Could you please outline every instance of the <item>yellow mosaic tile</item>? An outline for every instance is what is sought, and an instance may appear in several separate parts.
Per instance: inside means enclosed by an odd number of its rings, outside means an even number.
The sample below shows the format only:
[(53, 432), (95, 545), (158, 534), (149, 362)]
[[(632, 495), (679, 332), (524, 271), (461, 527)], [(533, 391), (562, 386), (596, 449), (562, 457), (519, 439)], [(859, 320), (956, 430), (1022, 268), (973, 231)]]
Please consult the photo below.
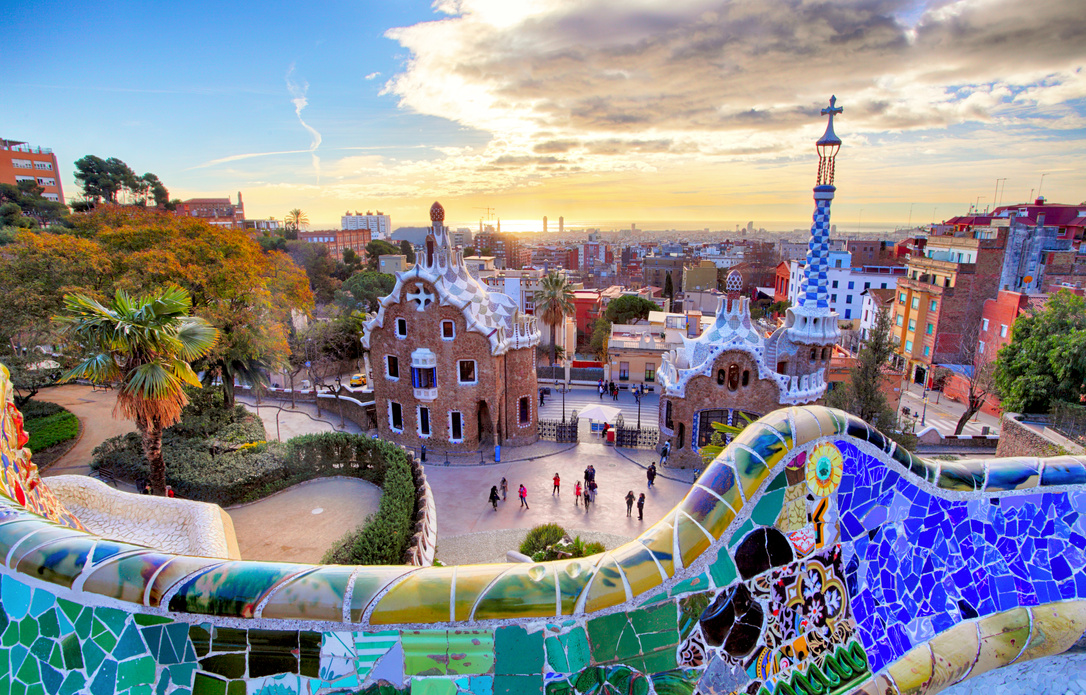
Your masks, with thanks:
[(453, 567), (432, 567), (415, 572), (396, 584), (382, 597), (378, 600), (370, 616), (370, 623), (377, 625), (449, 622), (450, 618), (450, 606), (452, 594)]
[(705, 533), (692, 519), (682, 512), (678, 512), (675, 516), (676, 522), (676, 530), (683, 566), (687, 567), (711, 546), (711, 540)]
[(925, 642), (911, 650), (899, 659), (888, 666), (887, 671), (896, 684), (901, 695), (920, 695), (926, 692), (928, 683), (932, 680), (933, 672), (933, 658), (931, 649)]
[(326, 566), (300, 577), (289, 580), (275, 590), (260, 613), (258, 617), (277, 619), (316, 620), (339, 622), (343, 621), (343, 606), (346, 590), (354, 568), (339, 566)]
[(983, 618), (977, 622), (980, 640), (980, 647), (978, 659), (970, 675), (972, 677), (1005, 665), (1017, 659), (1030, 636), (1030, 620), (1027, 609), (1021, 607)]
[(612, 555), (622, 570), (630, 586), (631, 592), (635, 597), (660, 585), (664, 579), (650, 551), (641, 544), (629, 543), (613, 551)]
[(606, 558), (607, 554), (598, 554), (585, 558), (557, 561), (552, 563), (558, 583), (561, 606), (561, 614), (566, 616), (573, 615), (576, 609), (577, 602), (588, 586), (596, 570), (597, 565)]
[(934, 657), (932, 678), (928, 690), (940, 690), (958, 682), (968, 674), (977, 658), (979, 650), (979, 642), (976, 624), (971, 621), (959, 624), (933, 638), (930, 643)]
[(749, 500), (757, 491), (762, 484), (769, 476), (771, 472), (769, 468), (757, 455), (746, 449), (732, 445), (731, 452), (734, 458), (736, 472), (743, 490), (744, 497)]
[(558, 614), (555, 573), (549, 563), (516, 563), (500, 576), (477, 603), (472, 617), (477, 620), (519, 617), (553, 617)]
[[(705, 489), (695, 485), (691, 490), (679, 507), (699, 523), (717, 539), (721, 537), (731, 522), (735, 519), (736, 515), (730, 506)], [(737, 498), (738, 494), (733, 487), (732, 493)]]
[(674, 555), (674, 529), (670, 518), (664, 518), (641, 535), (638, 540), (650, 550), (663, 568), (667, 577), (671, 577), (675, 574)]
[(623, 603), (630, 598), (625, 587), (618, 564), (611, 554), (606, 554), (600, 564), (588, 590), (588, 594), (584, 609), (586, 613), (591, 613)]
[(490, 584), (510, 567), (505, 564), (491, 564), (489, 565), (466, 565), (456, 567), (454, 590), (454, 601), (455, 619), (460, 622), (469, 620), (479, 598)]
[(1024, 661), (1059, 654), (1070, 648), (1086, 630), (1086, 601), (1071, 601), (1060, 603), (1050, 603), (1030, 608), (1033, 619), (1029, 643), (1018, 661)]
[(817, 418), (805, 408), (802, 409), (793, 407), (787, 410), (793, 416), (795, 423), (795, 446), (799, 447), (809, 443), (823, 436), (820, 424)]
[(365, 611), (379, 593), (396, 580), (412, 572), (418, 571), (416, 567), (361, 567), (356, 575), (351, 599), (350, 610), (351, 622), (361, 622)]

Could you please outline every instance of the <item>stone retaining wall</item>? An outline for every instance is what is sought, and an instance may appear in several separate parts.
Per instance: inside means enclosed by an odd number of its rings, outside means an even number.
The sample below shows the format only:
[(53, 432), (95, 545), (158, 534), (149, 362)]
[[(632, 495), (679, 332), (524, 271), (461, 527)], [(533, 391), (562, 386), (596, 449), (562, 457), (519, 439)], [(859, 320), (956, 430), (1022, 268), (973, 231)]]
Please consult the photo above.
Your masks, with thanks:
[(1022, 422), (1023, 415), (1009, 412), (1003, 415), (1001, 426), (1001, 435), (995, 455), (1002, 457), (1015, 456), (1054, 456), (1066, 453), (1076, 454), (1083, 453), (1082, 448), (1042, 424), (1037, 424), (1036, 429)]

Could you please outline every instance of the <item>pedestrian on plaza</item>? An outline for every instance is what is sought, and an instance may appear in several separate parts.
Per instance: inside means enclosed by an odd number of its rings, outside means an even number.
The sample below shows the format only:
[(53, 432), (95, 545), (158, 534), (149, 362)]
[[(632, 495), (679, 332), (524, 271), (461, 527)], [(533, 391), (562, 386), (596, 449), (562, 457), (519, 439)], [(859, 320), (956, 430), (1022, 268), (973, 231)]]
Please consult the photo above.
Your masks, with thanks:
[(641, 493), (637, 501), (637, 506), (639, 515), (638, 519), (643, 521), (643, 511), (645, 503), (645, 493)]
[(603, 427), (601, 431), (601, 439), (606, 440), (607, 433), (609, 428), (609, 423), (605, 422), (604, 421)]
[(635, 501), (635, 495), (631, 489), (625, 498), (626, 502), (627, 510), (627, 517), (631, 517), (632, 513), (632, 508)]
[(539, 394), (540, 402), (539, 404), (542, 408), (545, 404), (545, 393), (543, 389), (540, 389)]
[(584, 481), (586, 488), (588, 483), (592, 478), (592, 467), (590, 463), (584, 471)]
[(166, 496), (169, 498), (174, 498), (175, 496), (175, 492), (171, 485), (167, 485), (166, 488)]
[(636, 386), (635, 386), (633, 390), (633, 394), (635, 398), (635, 401), (638, 405), (640, 402), (640, 387)]
[(519, 488), (519, 494), (521, 505), (526, 509), (530, 509), (527, 502), (527, 489), (522, 483)]
[(661, 450), (660, 466), (665, 465), (669, 455), (671, 448), (671, 444), (670, 440), (665, 442)]
[(584, 507), (587, 514), (591, 500), (592, 502), (590, 492), (587, 486), (584, 490), (583, 495)]
[(654, 486), (654, 481), (656, 477), (657, 473), (656, 464), (650, 464), (647, 473), (648, 487), (651, 488)]
[(505, 501), (507, 497), (508, 485), (507, 481), (505, 477), (503, 477), (500, 482), (501, 496), (502, 501)]
[(582, 486), (580, 481), (577, 481), (575, 488), (575, 507), (579, 506), (582, 493)]
[(588, 490), (590, 494), (593, 503), (595, 502), (598, 489), (598, 487), (594, 479), (588, 484)]
[(604, 392), (604, 386), (602, 383), (602, 379), (600, 383), (598, 386), (599, 399), (602, 400)]
[(553, 484), (552, 497), (556, 493), (560, 494), (560, 475), (556, 472), (553, 477)]
[(500, 498), (499, 497), (497, 486), (492, 486), (489, 497), (489, 500), (493, 507), (494, 511), (497, 511), (497, 505)]

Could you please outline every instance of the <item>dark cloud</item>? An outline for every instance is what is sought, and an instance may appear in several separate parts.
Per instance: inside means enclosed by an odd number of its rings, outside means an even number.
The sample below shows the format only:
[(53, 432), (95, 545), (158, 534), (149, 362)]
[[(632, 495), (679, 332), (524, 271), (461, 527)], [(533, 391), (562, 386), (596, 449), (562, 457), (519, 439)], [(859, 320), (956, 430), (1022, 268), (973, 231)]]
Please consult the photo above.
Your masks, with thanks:
[(521, 156), (515, 155), (504, 155), (494, 159), (489, 163), (493, 166), (515, 166), (538, 165), (548, 165), (562, 163), (566, 160), (564, 160), (553, 156), (543, 157)]
[(549, 140), (535, 145), (532, 150), (538, 154), (551, 154), (564, 153), (579, 147), (580, 143), (574, 140)]

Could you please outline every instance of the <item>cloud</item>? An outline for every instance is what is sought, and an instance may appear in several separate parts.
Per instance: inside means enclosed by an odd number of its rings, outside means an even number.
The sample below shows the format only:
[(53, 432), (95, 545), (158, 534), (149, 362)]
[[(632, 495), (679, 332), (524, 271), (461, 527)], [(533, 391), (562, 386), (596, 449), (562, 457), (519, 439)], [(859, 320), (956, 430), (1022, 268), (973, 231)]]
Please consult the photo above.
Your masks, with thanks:
[(381, 75), (381, 72), (373, 72), (368, 74), (363, 78), (366, 80), (372, 80), (376, 78)]
[(936, 130), (959, 124), (1017, 123), (1033, 129), (1030, 136), (1043, 137), (1049, 126), (1039, 106), (1053, 107), (1086, 97), (1086, 19), (1077, 0), (1052, 0), (1032, 5), (1027, 13), (1016, 0), (952, 0), (919, 6), (912, 0), (674, 0), (664, 4), (642, 0), (543, 0), (528, 7), (498, 0), (445, 0), (434, 5), (448, 17), (386, 32), (411, 53), (404, 70), (389, 80), (384, 91), (397, 97), (402, 108), (447, 119), (495, 135), (488, 148), (491, 161), (519, 157), (525, 167), (537, 165), (531, 155), (561, 154), (588, 170), (621, 168), (652, 157), (722, 156), (779, 157), (806, 151), (822, 127), (819, 110), (833, 93), (846, 109), (838, 133), (854, 135)]
[(302, 118), (301, 112), (308, 104), (307, 97), (308, 83), (304, 82), (300, 85), (293, 80), (293, 74), (295, 70), (295, 64), (291, 62), (285, 77), (287, 88), (291, 95), (298, 121), (311, 135), (311, 143), (308, 151), (312, 153), (311, 157), (315, 173), (320, 177), (320, 159), (316, 152), (320, 145), (322, 140), (321, 134), (314, 128), (307, 124)]

